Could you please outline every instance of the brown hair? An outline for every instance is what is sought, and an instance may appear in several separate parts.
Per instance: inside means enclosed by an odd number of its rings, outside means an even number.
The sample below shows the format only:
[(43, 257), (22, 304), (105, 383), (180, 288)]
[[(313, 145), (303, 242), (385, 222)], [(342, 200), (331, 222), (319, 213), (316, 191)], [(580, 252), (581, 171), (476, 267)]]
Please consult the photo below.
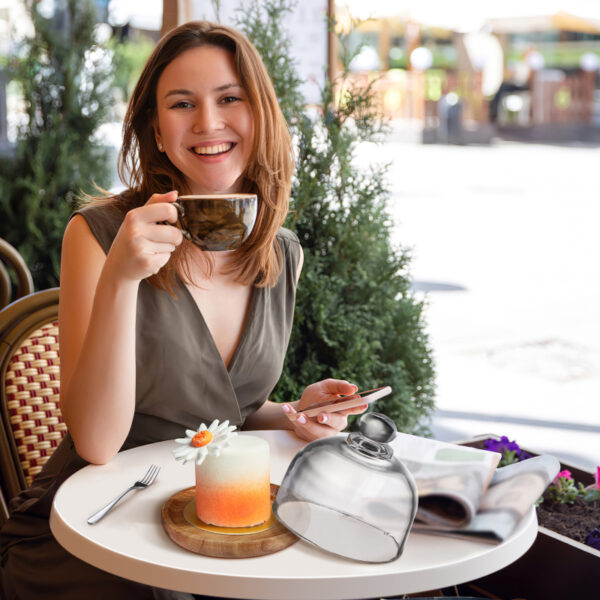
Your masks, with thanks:
[[(182, 174), (157, 147), (153, 127), (156, 110), (156, 92), (159, 78), (166, 66), (186, 50), (206, 45), (222, 48), (232, 53), (241, 85), (245, 91), (253, 114), (255, 135), (251, 156), (244, 175), (243, 192), (257, 193), (259, 199), (256, 223), (252, 233), (242, 247), (234, 251), (231, 271), (236, 273), (236, 280), (245, 285), (271, 286), (275, 284), (282, 267), (281, 251), (275, 237), (287, 214), (294, 162), (291, 138), (271, 81), (256, 49), (244, 35), (232, 28), (203, 21), (185, 23), (167, 33), (158, 43), (148, 60), (135, 87), (124, 119), (123, 138), (118, 167), (120, 178), (131, 188), (118, 201), (127, 209), (144, 204), (153, 193), (165, 193), (173, 189), (185, 190), (185, 180)], [(173, 274), (180, 273), (188, 283), (191, 279), (186, 257), (191, 243), (184, 240), (163, 269), (148, 280), (156, 286), (172, 292)]]

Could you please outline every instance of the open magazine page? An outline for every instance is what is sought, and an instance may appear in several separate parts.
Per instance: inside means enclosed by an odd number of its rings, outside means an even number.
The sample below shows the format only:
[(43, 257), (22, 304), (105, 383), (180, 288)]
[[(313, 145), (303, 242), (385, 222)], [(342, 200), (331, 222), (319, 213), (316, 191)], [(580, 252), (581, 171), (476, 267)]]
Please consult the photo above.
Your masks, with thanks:
[(557, 458), (549, 455), (541, 455), (498, 469), (495, 473), (489, 488), (483, 498), (476, 516), (466, 529), (474, 535), (483, 535), (499, 541), (504, 540), (540, 497), (560, 470), (560, 463)]
[(471, 522), (477, 511), (483, 496), (488, 487), (500, 458), (500, 454), (492, 452), (410, 435), (398, 433), (395, 439), (390, 443), (396, 456), (401, 460), (411, 472), (416, 482), (419, 494), (419, 505), (416, 519), (435, 527), (459, 528)]
[(426, 530), (433, 533), (465, 537), (474, 537), (492, 542), (498, 542), (506, 539), (538, 499), (560, 470), (560, 463), (555, 457), (548, 455), (541, 455), (497, 469), (488, 488), (482, 499), (477, 512), (471, 521), (461, 527), (441, 527), (434, 524), (415, 524), (414, 530)]

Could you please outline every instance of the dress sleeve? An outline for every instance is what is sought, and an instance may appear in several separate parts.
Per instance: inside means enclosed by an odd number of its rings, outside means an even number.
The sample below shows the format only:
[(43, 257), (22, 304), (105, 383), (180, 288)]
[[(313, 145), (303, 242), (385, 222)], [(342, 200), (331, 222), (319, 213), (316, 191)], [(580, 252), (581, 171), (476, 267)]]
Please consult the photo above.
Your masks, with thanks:
[(295, 282), (297, 282), (299, 274), (298, 270), (299, 268), (302, 256), (302, 248), (299, 240), (296, 234), (290, 230), (285, 228), (281, 228), (278, 233), (277, 237), (282, 249), (284, 260), (284, 267), (288, 273), (294, 275), (291, 279)]
[(123, 212), (118, 208), (109, 204), (101, 205), (90, 204), (82, 207), (74, 212), (71, 216), (80, 215), (85, 219), (92, 233), (106, 254), (108, 254), (113, 241), (120, 227), (124, 217)]

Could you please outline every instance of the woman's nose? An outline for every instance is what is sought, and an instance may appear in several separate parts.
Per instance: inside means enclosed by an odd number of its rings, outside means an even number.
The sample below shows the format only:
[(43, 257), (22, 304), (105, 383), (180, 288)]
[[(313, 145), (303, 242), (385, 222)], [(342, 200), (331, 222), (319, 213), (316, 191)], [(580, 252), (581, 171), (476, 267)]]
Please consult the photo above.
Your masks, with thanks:
[(195, 118), (193, 126), (193, 131), (196, 133), (203, 133), (221, 129), (223, 128), (223, 122), (217, 107), (212, 105), (209, 103), (203, 103), (198, 105), (195, 115)]

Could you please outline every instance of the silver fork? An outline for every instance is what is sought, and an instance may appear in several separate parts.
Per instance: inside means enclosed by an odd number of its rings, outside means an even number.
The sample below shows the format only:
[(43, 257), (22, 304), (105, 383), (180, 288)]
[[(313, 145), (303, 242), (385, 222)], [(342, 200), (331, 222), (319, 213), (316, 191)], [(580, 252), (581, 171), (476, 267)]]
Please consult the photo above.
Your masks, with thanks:
[(92, 525), (96, 523), (104, 517), (126, 494), (135, 489), (145, 489), (154, 483), (160, 469), (157, 465), (152, 465), (141, 479), (137, 481), (130, 487), (99, 511), (95, 513), (87, 520), (88, 524)]

